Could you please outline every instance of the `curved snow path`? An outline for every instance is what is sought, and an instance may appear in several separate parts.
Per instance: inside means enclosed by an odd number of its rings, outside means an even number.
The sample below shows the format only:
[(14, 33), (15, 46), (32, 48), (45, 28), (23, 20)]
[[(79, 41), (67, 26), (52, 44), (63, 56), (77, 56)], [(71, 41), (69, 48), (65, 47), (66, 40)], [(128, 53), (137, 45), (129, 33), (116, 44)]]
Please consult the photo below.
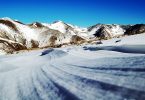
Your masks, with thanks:
[(133, 54), (123, 53), (112, 51), (104, 51), (106, 50), (94, 51), (84, 50), (81, 48), (73, 48), (55, 49), (49, 49), (43, 52), (41, 51), (35, 51), (21, 54), (5, 56), (0, 56), (0, 100), (76, 100), (80, 99), (85, 100), (145, 100), (145, 54)]

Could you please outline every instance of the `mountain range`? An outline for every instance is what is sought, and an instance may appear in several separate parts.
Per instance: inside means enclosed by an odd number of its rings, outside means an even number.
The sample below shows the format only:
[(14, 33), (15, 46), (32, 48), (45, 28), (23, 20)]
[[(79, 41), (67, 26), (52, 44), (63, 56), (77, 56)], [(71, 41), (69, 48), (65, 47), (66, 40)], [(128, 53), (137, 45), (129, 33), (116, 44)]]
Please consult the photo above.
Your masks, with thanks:
[(56, 21), (50, 24), (46, 23), (35, 22), (31, 24), (25, 24), (17, 20), (13, 20), (9, 18), (1, 18), (0, 21), (0, 54), (7, 53), (12, 53), (15, 51), (30, 49), (37, 48), (56, 47), (60, 47), (64, 45), (78, 44), (85, 43), (92, 41), (94, 41), (104, 39), (108, 39), (121, 36), (139, 34), (145, 32), (145, 24), (128, 25), (108, 24), (98, 24), (90, 26), (91, 27), (84, 28), (69, 24), (66, 23), (62, 21)]

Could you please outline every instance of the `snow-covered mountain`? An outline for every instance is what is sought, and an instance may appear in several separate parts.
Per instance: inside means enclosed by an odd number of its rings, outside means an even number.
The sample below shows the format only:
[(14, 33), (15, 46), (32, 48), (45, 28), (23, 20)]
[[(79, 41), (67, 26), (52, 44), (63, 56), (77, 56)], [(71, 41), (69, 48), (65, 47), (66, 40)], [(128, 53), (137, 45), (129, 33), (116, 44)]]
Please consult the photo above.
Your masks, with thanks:
[[(1, 18), (0, 21), (0, 51), (2, 52), (11, 53), (14, 51), (19, 50), (36, 48), (53, 47), (59, 47), (63, 45), (73, 44), (77, 44), (82, 43), (86, 41), (90, 41), (92, 39), (98, 38), (105, 39), (114, 37), (126, 34), (132, 30), (136, 30), (138, 29), (135, 34), (136, 34), (139, 32), (144, 32), (145, 27), (141, 27), (142, 25), (140, 27), (126, 26), (125, 26), (110, 24), (104, 25), (106, 24), (98, 24), (87, 28), (83, 28), (69, 24), (67, 24), (61, 21), (57, 21), (51, 24), (43, 23), (36, 22), (31, 24), (25, 24), (19, 21), (10, 19), (11, 18)], [(139, 30), (143, 30), (144, 31), (139, 31)]]
[[(12, 52), (14, 49), (12, 48), (16, 48), (15, 46), (13, 47), (9, 45), (8, 46), (8, 41), (14, 41), (12, 42), (20, 46), (24, 46), (23, 48), (19, 48), (19, 50), (23, 49), (24, 48), (35, 48), (40, 47), (55, 46), (60, 45), (66, 43), (77, 42), (78, 38), (81, 40), (79, 41), (84, 40), (82, 35), (82, 37), (76, 34), (79, 33), (75, 31), (78, 31), (74, 29), (70, 26), (62, 22), (56, 22), (52, 24), (42, 24), (37, 22), (30, 24), (24, 24), (18, 21), (13, 20), (9, 18), (4, 18), (0, 19), (0, 44), (0, 49), (6, 52), (5, 47), (4, 49), (5, 46), (11, 48), (10, 51), (7, 51), (8, 52)], [(1, 41), (3, 40), (7, 41), (5, 42)]]
[(110, 38), (122, 35), (124, 34), (125, 30), (119, 25), (111, 24), (113, 25), (109, 24), (99, 24), (92, 26), (88, 28), (88, 32), (89, 34), (94, 36), (97, 37), (106, 38)]

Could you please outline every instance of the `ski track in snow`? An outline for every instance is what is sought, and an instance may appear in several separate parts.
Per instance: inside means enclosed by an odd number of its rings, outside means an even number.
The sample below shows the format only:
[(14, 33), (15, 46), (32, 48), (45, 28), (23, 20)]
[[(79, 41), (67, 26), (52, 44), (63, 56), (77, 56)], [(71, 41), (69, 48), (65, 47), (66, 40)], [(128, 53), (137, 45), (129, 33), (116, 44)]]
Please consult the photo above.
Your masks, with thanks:
[(33, 52), (19, 54), (11, 55), (0, 56), (0, 100), (80, 100), (78, 99), (85, 100), (145, 100), (145, 55), (143, 54), (124, 53), (120, 52), (104, 50), (94, 51), (87, 50), (83, 48), (75, 47), (67, 47), (69, 48), (52, 49), (36, 51), (31, 51)]

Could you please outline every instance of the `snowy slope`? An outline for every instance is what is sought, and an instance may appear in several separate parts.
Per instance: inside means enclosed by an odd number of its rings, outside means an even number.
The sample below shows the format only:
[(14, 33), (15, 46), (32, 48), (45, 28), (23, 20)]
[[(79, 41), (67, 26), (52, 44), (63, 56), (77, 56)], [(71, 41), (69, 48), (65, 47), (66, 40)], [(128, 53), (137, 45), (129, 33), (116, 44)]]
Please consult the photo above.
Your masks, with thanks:
[(54, 23), (49, 25), (49, 28), (53, 29), (58, 30), (63, 33), (66, 33), (65, 24), (61, 21), (58, 21), (54, 22)]
[[(83, 33), (87, 32), (87, 28), (83, 28), (69, 24), (67, 24), (62, 21), (55, 21), (55, 22), (51, 24), (43, 23), (42, 22), (43, 25), (55, 30), (57, 30), (63, 33), (67, 33), (69, 31), (72, 31), (72, 34), (75, 35), (77, 33), (81, 33), (85, 32)], [(71, 30), (69, 30), (69, 29), (70, 29)]]
[(124, 37), (120, 38), (115, 38), (110, 40), (102, 41), (103, 44), (101, 44), (97, 47), (100, 49), (107, 50), (119, 51), (126, 52), (141, 53), (145, 53), (145, 33), (141, 34), (129, 36)]
[(142, 47), (145, 47), (144, 33), (139, 35), (132, 36), (120, 38), (121, 42), (113, 43), (119, 39), (114, 39), (106, 41), (101, 41), (104, 43), (100, 45), (93, 45), (71, 46), (61, 48), (38, 50), (22, 53), (10, 55), (4, 55), (0, 56), (0, 100), (69, 100), (102, 100), (145, 100), (145, 52), (138, 51), (139, 54), (134, 53), (129, 50), (127, 54), (122, 51), (116, 51), (112, 49), (106, 49), (109, 47), (115, 48), (124, 44), (129, 45), (128, 42), (130, 40), (134, 40), (130, 43), (137, 45), (142, 45)]

